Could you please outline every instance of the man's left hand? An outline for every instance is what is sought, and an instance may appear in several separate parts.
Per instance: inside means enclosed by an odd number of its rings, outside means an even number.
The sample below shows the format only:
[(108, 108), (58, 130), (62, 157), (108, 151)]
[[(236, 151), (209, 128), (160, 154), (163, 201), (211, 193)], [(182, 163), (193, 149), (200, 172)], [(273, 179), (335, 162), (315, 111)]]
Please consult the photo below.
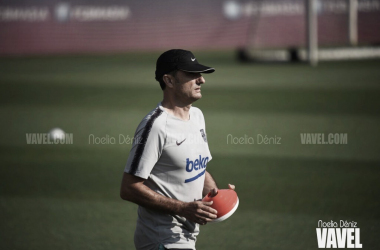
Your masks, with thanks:
[[(213, 188), (211, 191), (211, 192), (210, 196), (213, 197), (214, 196), (218, 193), (218, 189), (217, 188)], [(231, 184), (228, 184), (229, 189), (235, 190), (235, 185)]]

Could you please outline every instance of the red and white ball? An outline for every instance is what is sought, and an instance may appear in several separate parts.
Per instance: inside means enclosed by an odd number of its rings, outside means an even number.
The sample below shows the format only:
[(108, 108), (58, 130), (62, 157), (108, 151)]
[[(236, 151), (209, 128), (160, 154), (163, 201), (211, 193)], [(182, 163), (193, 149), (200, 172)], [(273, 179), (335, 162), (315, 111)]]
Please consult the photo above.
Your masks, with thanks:
[(236, 210), (239, 204), (239, 200), (237, 194), (234, 190), (230, 189), (219, 189), (217, 194), (211, 198), (210, 193), (203, 198), (202, 201), (208, 202), (213, 201), (213, 204), (210, 206), (218, 211), (217, 216), (218, 217), (211, 222), (220, 222), (225, 220), (231, 216)]

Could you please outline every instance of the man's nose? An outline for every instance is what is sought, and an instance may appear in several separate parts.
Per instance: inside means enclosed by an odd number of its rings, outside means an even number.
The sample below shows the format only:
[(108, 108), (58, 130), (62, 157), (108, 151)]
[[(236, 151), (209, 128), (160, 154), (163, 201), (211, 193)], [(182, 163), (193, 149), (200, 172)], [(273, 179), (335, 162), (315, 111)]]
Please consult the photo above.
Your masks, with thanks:
[(200, 76), (198, 79), (198, 84), (204, 84), (205, 82), (205, 80), (203, 76)]

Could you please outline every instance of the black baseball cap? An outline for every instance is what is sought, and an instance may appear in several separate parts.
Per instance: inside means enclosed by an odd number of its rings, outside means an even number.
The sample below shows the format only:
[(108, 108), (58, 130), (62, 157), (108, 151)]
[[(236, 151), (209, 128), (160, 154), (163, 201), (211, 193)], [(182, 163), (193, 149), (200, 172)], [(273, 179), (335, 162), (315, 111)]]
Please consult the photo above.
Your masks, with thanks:
[(199, 73), (212, 73), (216, 70), (214, 68), (206, 66), (199, 64), (196, 58), (192, 52), (186, 50), (178, 49), (173, 49), (165, 52), (157, 59), (155, 75), (155, 78), (158, 82), (162, 77), (163, 75), (168, 73), (174, 70), (181, 70), (186, 72)]

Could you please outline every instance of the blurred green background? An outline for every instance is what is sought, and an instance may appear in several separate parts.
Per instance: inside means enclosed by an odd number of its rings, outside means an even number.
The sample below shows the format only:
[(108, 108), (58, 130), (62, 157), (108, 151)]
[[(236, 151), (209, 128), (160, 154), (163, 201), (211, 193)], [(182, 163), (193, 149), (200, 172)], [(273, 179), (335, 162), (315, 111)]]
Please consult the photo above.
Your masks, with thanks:
[[(208, 139), (213, 159), (208, 165), (208, 171), (213, 174), (220, 188), (226, 188), (228, 183), (234, 183), (240, 199), (240, 206), (234, 215), (225, 222), (203, 226), (197, 242), (197, 249), (317, 249), (316, 229), (318, 221), (342, 220), (355, 221), (361, 230), (360, 240), (364, 249), (379, 249), (380, 217), (380, 145), (380, 61), (322, 62), (316, 69), (304, 64), (241, 64), (235, 61), (233, 51), (194, 51), (201, 63), (215, 67), (217, 72), (205, 76), (206, 82), (202, 89), (203, 98), (195, 103), (205, 114)], [(1, 166), (0, 171), (0, 249), (134, 249), (133, 236), (137, 214), (137, 205), (119, 199), (120, 182), (131, 145), (119, 142), (119, 134), (132, 137), (140, 120), (161, 101), (162, 92), (154, 78), (155, 62), (160, 52), (99, 56), (73, 56), (0, 58), (0, 114), (1, 118), (0, 141)], [(25, 133), (47, 133), (56, 126), (68, 133), (73, 133), (73, 145), (27, 145)], [(348, 133), (348, 145), (302, 145), (300, 133)], [(282, 137), (279, 145), (227, 143), (227, 136), (256, 138), (258, 134), (270, 137)], [(97, 137), (115, 137), (116, 144), (89, 144), (91, 134)]]

